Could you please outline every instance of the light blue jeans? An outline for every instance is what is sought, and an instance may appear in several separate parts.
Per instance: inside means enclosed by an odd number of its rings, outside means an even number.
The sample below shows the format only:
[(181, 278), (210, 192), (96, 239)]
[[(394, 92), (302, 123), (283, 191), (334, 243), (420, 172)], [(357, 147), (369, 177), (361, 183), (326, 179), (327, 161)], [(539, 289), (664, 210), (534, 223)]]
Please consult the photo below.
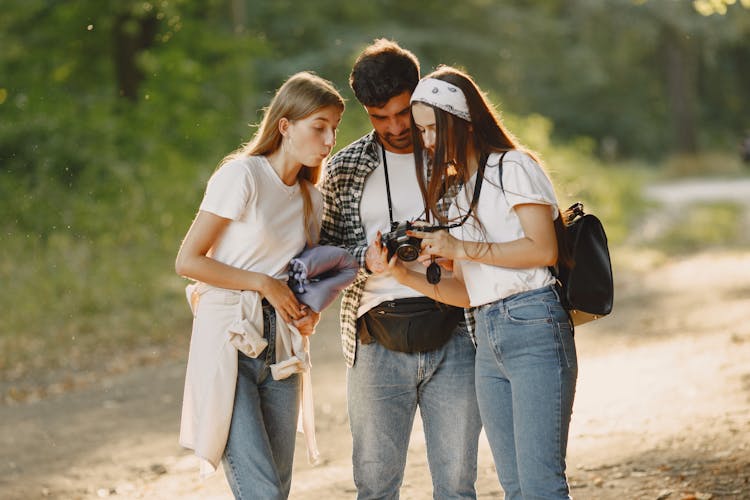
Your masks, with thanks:
[(275, 362), (275, 310), (269, 305), (264, 305), (264, 335), (269, 341), (269, 347), (257, 358), (250, 358), (238, 351), (238, 373), (234, 406), (228, 439), (222, 462), (230, 487), (236, 499), (285, 499), (289, 496), (295, 445), (297, 420), (302, 381), (297, 373), (284, 380), (273, 380), (269, 366)]
[(418, 353), (403, 353), (388, 350), (376, 342), (358, 345), (355, 365), (349, 369), (347, 378), (348, 406), (353, 443), (353, 459), (354, 477), (359, 499), (397, 499), (403, 479), (408, 447), (416, 409), (420, 409), (425, 434), (428, 462), (432, 478), (434, 498), (447, 499), (476, 498), (475, 485), (477, 473), (478, 439), (481, 427), (474, 386), (474, 369), (475, 347), (464, 326), (459, 326), (447, 344), (440, 349)]
[(567, 440), (577, 376), (577, 357), (570, 323), (553, 286), (520, 293), (478, 308), (476, 316), (477, 325), (476, 388), (481, 415), (506, 500), (570, 499), (565, 472)]

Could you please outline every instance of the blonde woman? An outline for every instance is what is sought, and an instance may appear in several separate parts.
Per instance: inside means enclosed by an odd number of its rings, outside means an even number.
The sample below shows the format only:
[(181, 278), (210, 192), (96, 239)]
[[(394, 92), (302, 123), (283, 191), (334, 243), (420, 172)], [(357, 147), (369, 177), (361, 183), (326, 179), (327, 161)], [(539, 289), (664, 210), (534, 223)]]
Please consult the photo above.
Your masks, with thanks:
[(188, 289), (194, 317), (185, 387), (180, 442), (202, 458), (202, 472), (214, 471), (221, 460), (235, 498), (285, 498), (289, 495), (299, 405), (301, 396), (301, 375), (310, 365), (305, 351), (307, 336), (312, 333), (319, 315), (299, 303), (286, 281), (289, 262), (306, 247), (317, 243), (323, 198), (314, 186), (334, 145), (337, 128), (344, 110), (344, 100), (331, 84), (310, 72), (294, 74), (277, 90), (252, 141), (226, 157), (210, 179), (200, 209), (181, 246), (176, 261), (176, 272), (197, 282)]

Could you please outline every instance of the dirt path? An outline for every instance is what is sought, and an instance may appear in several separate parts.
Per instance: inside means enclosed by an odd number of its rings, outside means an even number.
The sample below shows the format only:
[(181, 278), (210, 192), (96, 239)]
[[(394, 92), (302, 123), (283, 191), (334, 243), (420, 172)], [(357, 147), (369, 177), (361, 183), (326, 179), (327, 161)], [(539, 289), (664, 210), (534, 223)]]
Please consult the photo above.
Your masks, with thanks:
[[(683, 498), (685, 493), (713, 494), (715, 498), (750, 498), (750, 326), (745, 320), (750, 310), (750, 254), (699, 255), (654, 269), (642, 276), (634, 274), (619, 277), (617, 309), (611, 317), (578, 330), (580, 377), (570, 442), (570, 473), (576, 499), (643, 498)], [(184, 362), (171, 361), (105, 379), (89, 388), (29, 404), (1, 408), (0, 457), (2, 498), (193, 498), (231, 498), (222, 476), (217, 474), (202, 484), (196, 479), (194, 459), (175, 444)], [(315, 382), (319, 443), (328, 463), (315, 469), (306, 465), (300, 441), (292, 498), (353, 498), (349, 457), (351, 448), (345, 412), (344, 370), (334, 332), (334, 313), (329, 311), (315, 339)], [(429, 498), (430, 490), (421, 432), (414, 432), (403, 498)], [(484, 498), (501, 497), (486, 441), (482, 441), (478, 490)]]
[[(620, 250), (616, 256), (616, 309), (611, 316), (577, 331), (580, 371), (569, 448), (569, 474), (576, 499), (750, 499), (750, 256), (750, 252), (713, 252), (657, 263), (646, 251)], [(176, 444), (185, 360), (179, 357), (114, 376), (103, 376), (93, 385), (30, 403), (0, 406), (0, 499), (61, 498), (231, 499), (222, 473), (202, 482), (198, 480), (195, 459)], [(345, 409), (345, 370), (336, 333), (336, 310), (327, 310), (313, 344), (314, 377), (318, 441), (327, 463), (314, 469), (305, 462), (303, 441), (298, 440), (292, 499), (347, 499), (355, 497), (350, 466), (351, 443)], [(432, 498), (419, 421), (412, 438), (402, 499)], [(481, 498), (502, 498), (486, 440), (482, 436), (477, 487)]]

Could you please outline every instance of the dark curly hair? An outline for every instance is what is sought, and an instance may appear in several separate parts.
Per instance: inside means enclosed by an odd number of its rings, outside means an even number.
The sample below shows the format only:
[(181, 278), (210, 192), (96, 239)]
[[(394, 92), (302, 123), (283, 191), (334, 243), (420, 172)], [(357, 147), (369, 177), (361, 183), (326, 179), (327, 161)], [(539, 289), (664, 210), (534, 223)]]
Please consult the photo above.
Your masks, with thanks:
[(366, 106), (382, 107), (393, 97), (407, 91), (411, 93), (418, 83), (420, 76), (419, 61), (413, 53), (399, 46), (396, 42), (382, 38), (376, 40), (370, 45), (364, 49), (355, 62), (349, 80), (350, 85), (358, 101)]

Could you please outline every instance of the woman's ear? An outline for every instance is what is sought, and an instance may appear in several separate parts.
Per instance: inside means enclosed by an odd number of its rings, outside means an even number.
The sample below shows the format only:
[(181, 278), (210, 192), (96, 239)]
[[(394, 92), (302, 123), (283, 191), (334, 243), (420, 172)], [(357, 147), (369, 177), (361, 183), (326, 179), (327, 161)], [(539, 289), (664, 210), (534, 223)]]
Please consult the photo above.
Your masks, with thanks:
[(290, 124), (289, 120), (285, 117), (283, 117), (279, 120), (278, 125), (278, 129), (280, 133), (282, 136), (286, 136)]

